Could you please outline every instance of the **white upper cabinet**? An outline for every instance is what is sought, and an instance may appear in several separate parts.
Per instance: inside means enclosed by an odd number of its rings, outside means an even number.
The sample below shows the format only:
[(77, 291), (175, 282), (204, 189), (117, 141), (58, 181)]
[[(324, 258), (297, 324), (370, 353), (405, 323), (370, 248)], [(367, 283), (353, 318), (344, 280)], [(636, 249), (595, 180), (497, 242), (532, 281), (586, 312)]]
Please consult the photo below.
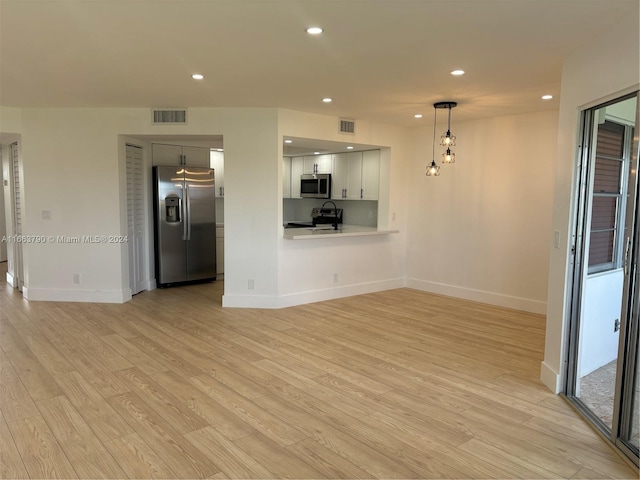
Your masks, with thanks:
[(350, 153), (340, 153), (332, 155), (332, 190), (331, 199), (345, 199), (347, 194), (349, 177), (349, 164), (348, 164)]
[(300, 183), (300, 178), (304, 171), (304, 161), (303, 157), (291, 157), (291, 198), (301, 198)]
[(152, 144), (152, 161), (153, 165), (165, 165), (180, 166), (184, 165), (189, 166), (209, 168), (210, 164), (209, 153), (209, 148), (203, 147), (193, 147), (176, 145), (156, 144)]
[(312, 174), (317, 173), (328, 174), (332, 173), (332, 155), (328, 154), (322, 155), (304, 156), (304, 174)]
[(362, 152), (350, 152), (346, 153), (333, 154), (332, 198), (337, 199), (359, 199), (361, 186), (360, 184), (362, 156)]
[(214, 170), (214, 176), (216, 188), (216, 197), (224, 197), (224, 156), (223, 152), (212, 150), (210, 153), (210, 162), (209, 166)]
[(332, 196), (333, 199), (357, 200), (378, 200), (380, 169), (380, 153), (378, 149), (373, 151), (341, 153), (333, 155)]
[(291, 157), (283, 157), (283, 172), (282, 176), (283, 182), (283, 198), (291, 198), (291, 190), (292, 182), (291, 167), (292, 161)]
[(378, 200), (379, 196), (380, 170), (380, 150), (364, 151), (363, 153), (362, 164), (362, 184), (361, 182), (362, 193), (361, 198), (364, 200)]

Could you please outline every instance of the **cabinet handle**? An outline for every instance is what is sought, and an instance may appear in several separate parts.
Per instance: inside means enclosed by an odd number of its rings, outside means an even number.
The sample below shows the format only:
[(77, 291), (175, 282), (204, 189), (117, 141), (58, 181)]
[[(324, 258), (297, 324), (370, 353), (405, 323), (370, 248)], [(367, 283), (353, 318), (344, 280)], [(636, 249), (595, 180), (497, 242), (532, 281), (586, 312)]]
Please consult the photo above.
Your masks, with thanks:
[(364, 195), (363, 196), (363, 192), (364, 192), (362, 188), (361, 189), (360, 198), (362, 199)]

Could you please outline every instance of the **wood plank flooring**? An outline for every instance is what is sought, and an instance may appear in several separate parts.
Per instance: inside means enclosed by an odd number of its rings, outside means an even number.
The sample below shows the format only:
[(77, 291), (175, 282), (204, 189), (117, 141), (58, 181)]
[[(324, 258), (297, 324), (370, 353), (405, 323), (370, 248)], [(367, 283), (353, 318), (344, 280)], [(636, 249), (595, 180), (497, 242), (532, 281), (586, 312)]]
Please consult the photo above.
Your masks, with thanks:
[(513, 478), (638, 478), (638, 471), (633, 471), (562, 399), (548, 391), (538, 380), (544, 345), (545, 317), (403, 289), (277, 310), (221, 309), (222, 282), (141, 293), (124, 305), (28, 302), (4, 283), (6, 264), (0, 264), (0, 478), (382, 478), (508, 479)]

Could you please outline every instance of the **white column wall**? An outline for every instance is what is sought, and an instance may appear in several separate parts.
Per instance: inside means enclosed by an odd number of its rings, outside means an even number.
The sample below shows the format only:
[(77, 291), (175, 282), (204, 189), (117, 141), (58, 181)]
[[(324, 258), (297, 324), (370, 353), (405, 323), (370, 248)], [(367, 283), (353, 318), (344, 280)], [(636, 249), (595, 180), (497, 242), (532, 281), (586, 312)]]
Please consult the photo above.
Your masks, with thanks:
[[(558, 111), (551, 111), (462, 122), (455, 121), (455, 109), (452, 114), (452, 131), (457, 137), (456, 164), (442, 165), (440, 177), (426, 177), (426, 166), (432, 159), (432, 126), (414, 130), (414, 140), (417, 147), (411, 168), (407, 265), (407, 286), (437, 293), (538, 313), (545, 313), (546, 303), (553, 183)], [(440, 164), (443, 147), (439, 146), (440, 133), (438, 129), (436, 141), (436, 162)]]
[(640, 46), (638, 41), (639, 17), (637, 10), (634, 15), (629, 15), (619, 21), (616, 26), (597, 37), (590, 43), (581, 47), (565, 59), (563, 65), (558, 134), (553, 209), (552, 230), (560, 232), (559, 248), (551, 248), (549, 269), (547, 321), (544, 361), (541, 366), (541, 381), (556, 393), (564, 390), (569, 294), (567, 286), (571, 275), (570, 264), (571, 233), (574, 222), (576, 149), (581, 111), (638, 89), (640, 78)]
[[(356, 121), (356, 135), (338, 134), (338, 119), (334, 117), (281, 110), (279, 124), (280, 140), (284, 136), (307, 138), (317, 138), (348, 143), (375, 145), (381, 147), (381, 178), (378, 208), (378, 226), (399, 229), (401, 233), (372, 237), (332, 238), (304, 241), (286, 240), (282, 238), (282, 212), (280, 208), (278, 220), (280, 227), (278, 250), (279, 276), (279, 306), (293, 305), (404, 286), (404, 263), (406, 243), (406, 205), (409, 192), (406, 186), (406, 166), (409, 160), (409, 152), (407, 131), (401, 128)], [(281, 204), (282, 188), (281, 183), (278, 190)], [(334, 273), (339, 277), (335, 282)]]

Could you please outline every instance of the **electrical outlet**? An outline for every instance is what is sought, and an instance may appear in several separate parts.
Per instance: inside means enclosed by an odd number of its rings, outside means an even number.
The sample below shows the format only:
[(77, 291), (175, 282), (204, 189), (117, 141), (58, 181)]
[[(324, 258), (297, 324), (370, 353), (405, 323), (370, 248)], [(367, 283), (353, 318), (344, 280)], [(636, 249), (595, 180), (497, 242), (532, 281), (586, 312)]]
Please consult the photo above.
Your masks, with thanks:
[(41, 218), (44, 220), (50, 220), (51, 218), (51, 211), (49, 210), (42, 210), (41, 213)]
[(81, 282), (81, 278), (79, 273), (74, 273), (73, 276), (73, 283), (79, 285)]
[(554, 246), (555, 248), (559, 248), (560, 242), (560, 232), (556, 230), (555, 232), (554, 230)]
[(253, 290), (254, 288), (254, 279), (248, 279), (248, 288), (249, 290)]
[(339, 281), (339, 275), (338, 273), (334, 273), (333, 276), (333, 283), (338, 283)]

